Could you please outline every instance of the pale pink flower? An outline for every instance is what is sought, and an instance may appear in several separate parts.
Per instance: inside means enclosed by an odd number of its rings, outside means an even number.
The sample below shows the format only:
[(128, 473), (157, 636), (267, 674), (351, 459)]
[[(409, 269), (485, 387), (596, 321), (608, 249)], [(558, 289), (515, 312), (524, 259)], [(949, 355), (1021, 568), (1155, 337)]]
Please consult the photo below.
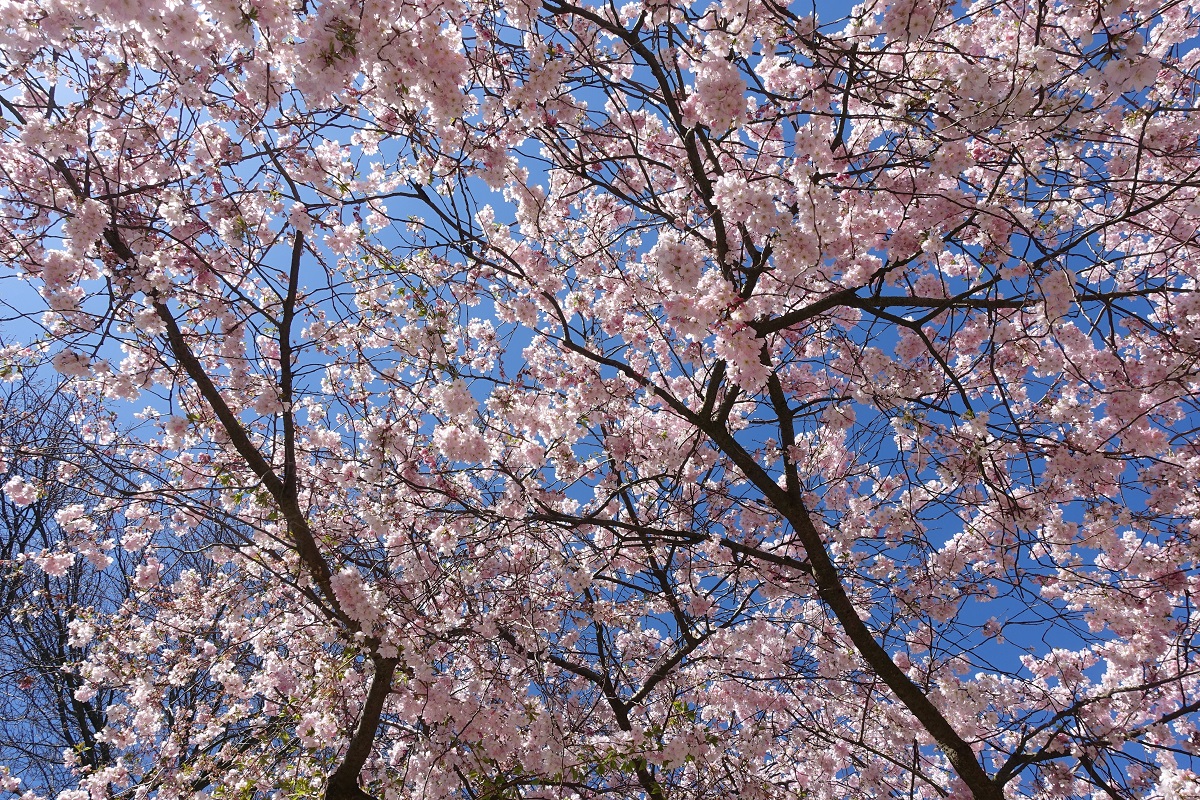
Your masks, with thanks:
[(63, 350), (56, 354), (51, 361), (53, 368), (59, 373), (69, 377), (85, 377), (91, 373), (90, 359), (86, 355), (70, 350)]
[(716, 133), (721, 133), (742, 120), (746, 109), (746, 85), (738, 71), (737, 66), (727, 59), (715, 54), (708, 54), (703, 61), (693, 67), (695, 74), (694, 95), (688, 99), (686, 107), (696, 121), (708, 127)]
[(35, 556), (31, 559), (48, 575), (55, 577), (62, 577), (70, 570), (75, 560), (75, 554), (71, 552), (51, 552), (39, 556)]
[(4, 485), (3, 490), (9, 501), (20, 507), (25, 507), (30, 505), (38, 499), (39, 490), (36, 484), (30, 482), (19, 476), (12, 476)]
[(464, 380), (458, 379), (450, 383), (439, 386), (433, 393), (435, 400), (446, 414), (452, 417), (463, 417), (475, 414), (478, 404)]

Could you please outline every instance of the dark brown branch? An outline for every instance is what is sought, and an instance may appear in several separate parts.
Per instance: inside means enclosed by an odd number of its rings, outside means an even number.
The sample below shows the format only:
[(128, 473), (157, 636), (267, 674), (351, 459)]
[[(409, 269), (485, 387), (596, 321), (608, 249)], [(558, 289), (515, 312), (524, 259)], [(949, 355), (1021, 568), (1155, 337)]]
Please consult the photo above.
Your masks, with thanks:
[(326, 800), (376, 800), (363, 790), (359, 785), (361, 771), (371, 753), (385, 702), (391, 690), (391, 684), (398, 663), (398, 659), (375, 656), (373, 660), (375, 671), (357, 725), (339, 765), (329, 778), (324, 796)]
[(933, 738), (977, 800), (1002, 800), (1002, 790), (988, 775), (976, 758), (973, 750), (926, 695), (894, 662), (859, 616), (858, 611), (848, 594), (817, 530), (799, 496), (779, 487), (730, 433), (722, 428), (698, 421), (705, 432), (734, 462), (791, 525), (805, 547), (819, 596), (834, 615), (863, 659)]

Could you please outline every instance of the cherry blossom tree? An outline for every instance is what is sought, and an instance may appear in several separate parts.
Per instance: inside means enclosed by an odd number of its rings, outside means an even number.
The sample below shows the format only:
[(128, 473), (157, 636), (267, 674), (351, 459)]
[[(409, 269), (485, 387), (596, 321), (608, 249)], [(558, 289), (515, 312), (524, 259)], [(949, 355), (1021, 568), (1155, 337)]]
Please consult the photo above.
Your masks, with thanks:
[(39, 485), (40, 497), (28, 504), (16, 491), (17, 501), (0, 500), (0, 701), (0, 764), (22, 775), (23, 787), (45, 793), (70, 787), (75, 782), (64, 763), (63, 750), (70, 752), (71, 758), (92, 768), (108, 762), (111, 754), (95, 738), (105, 726), (104, 709), (112, 699), (112, 690), (104, 690), (85, 703), (71, 696), (80, 684), (74, 669), (86, 654), (75, 640), (93, 613), (102, 615), (118, 604), (122, 593), (110, 580), (118, 570), (98, 569), (66, 549), (66, 528), (89, 524), (84, 518), (95, 500), (77, 481), (82, 465), (96, 462), (73, 446), (69, 404), (64, 396), (52, 397), (50, 387), (27, 377), (5, 384), (0, 402), (0, 419), (8, 442), (17, 445), (6, 453), (8, 479)]
[[(116, 753), (103, 735), (110, 713), (129, 699), (116, 687), (84, 688), (79, 668), (99, 645), (96, 636), (130, 599), (143, 534), (136, 516), (127, 527), (115, 496), (151, 495), (144, 486), (130, 485), (123, 477), (136, 471), (111, 459), (112, 454), (80, 440), (73, 401), (26, 371), (1, 388), (0, 407), (10, 499), (0, 500), (0, 677), (4, 690), (0, 700), (0, 762), (5, 785), (49, 796), (78, 784), (78, 769), (92, 774), (115, 766)], [(211, 568), (211, 560), (196, 553), (195, 542), (217, 547), (237, 535), (232, 524), (214, 525), (210, 520), (190, 536), (191, 552), (176, 552), (176, 563), (202, 572)], [(222, 691), (210, 682), (194, 681), (172, 689), (171, 702), (187, 707)]]
[[(72, 763), (79, 785), (59, 798), (650, 798), (1200, 797), (1197, 585), (1200, 139), (1196, 110), (1200, 10), (1186, 2), (867, 2), (848, 13), (778, 2), (364, 0), (87, 4), (63, 0), (6, 0), (1, 6), (0, 252), (10, 279), (8, 374), (50, 363), (68, 383), (79, 440), (122, 467), (123, 486), (98, 489), (122, 525), (119, 541), (80, 523), (56, 553), (29, 555), (51, 577), (78, 559), (129, 558), (129, 596), (89, 625), (73, 698), (87, 704), (105, 691), (104, 764)], [(5, 474), (8, 501), (30, 507), (49, 490), (34, 475)]]

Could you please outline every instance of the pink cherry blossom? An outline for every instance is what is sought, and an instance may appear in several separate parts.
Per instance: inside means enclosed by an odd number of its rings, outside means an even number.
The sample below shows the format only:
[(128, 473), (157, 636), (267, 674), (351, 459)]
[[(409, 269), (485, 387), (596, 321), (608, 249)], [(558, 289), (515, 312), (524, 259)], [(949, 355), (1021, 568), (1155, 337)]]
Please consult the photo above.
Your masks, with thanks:
[(3, 491), (8, 500), (19, 507), (24, 507), (33, 504), (38, 498), (38, 486), (20, 476), (13, 476), (4, 484)]
[(35, 556), (33, 559), (40, 569), (52, 577), (61, 577), (66, 574), (73, 564), (75, 559), (75, 553), (65, 552), (67, 553), (46, 553), (40, 556)]

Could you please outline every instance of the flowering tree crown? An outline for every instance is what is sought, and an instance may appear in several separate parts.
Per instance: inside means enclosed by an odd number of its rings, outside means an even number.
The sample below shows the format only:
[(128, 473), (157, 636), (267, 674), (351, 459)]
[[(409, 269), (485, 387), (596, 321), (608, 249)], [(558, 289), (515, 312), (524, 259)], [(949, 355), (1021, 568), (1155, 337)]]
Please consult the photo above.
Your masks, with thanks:
[[(1194, 433), (1200, 351), (1197, 9), (1185, 2), (868, 3), (836, 21), (798, 3), (365, 0), (83, 4), (69, 0), (0, 2), (0, 255), (9, 273), (23, 320), (3, 353), (10, 376), (48, 362), (76, 401), (77, 437), (126, 481), (97, 491), (99, 524), (80, 508), (58, 511), (63, 542), (24, 554), (22, 563), (53, 578), (121, 556), (127, 588), (115, 612), (75, 611), (77, 702), (114, 692), (99, 739), (108, 756), (72, 761), (80, 784), (59, 797), (469, 798), (1176, 797), (1200, 795), (1194, 764), (1200, 669), (1193, 642), (1200, 462)], [(14, 470), (3, 489), (19, 508), (47, 502), (47, 485)], [(12, 464), (32, 445), (2, 441)]]

